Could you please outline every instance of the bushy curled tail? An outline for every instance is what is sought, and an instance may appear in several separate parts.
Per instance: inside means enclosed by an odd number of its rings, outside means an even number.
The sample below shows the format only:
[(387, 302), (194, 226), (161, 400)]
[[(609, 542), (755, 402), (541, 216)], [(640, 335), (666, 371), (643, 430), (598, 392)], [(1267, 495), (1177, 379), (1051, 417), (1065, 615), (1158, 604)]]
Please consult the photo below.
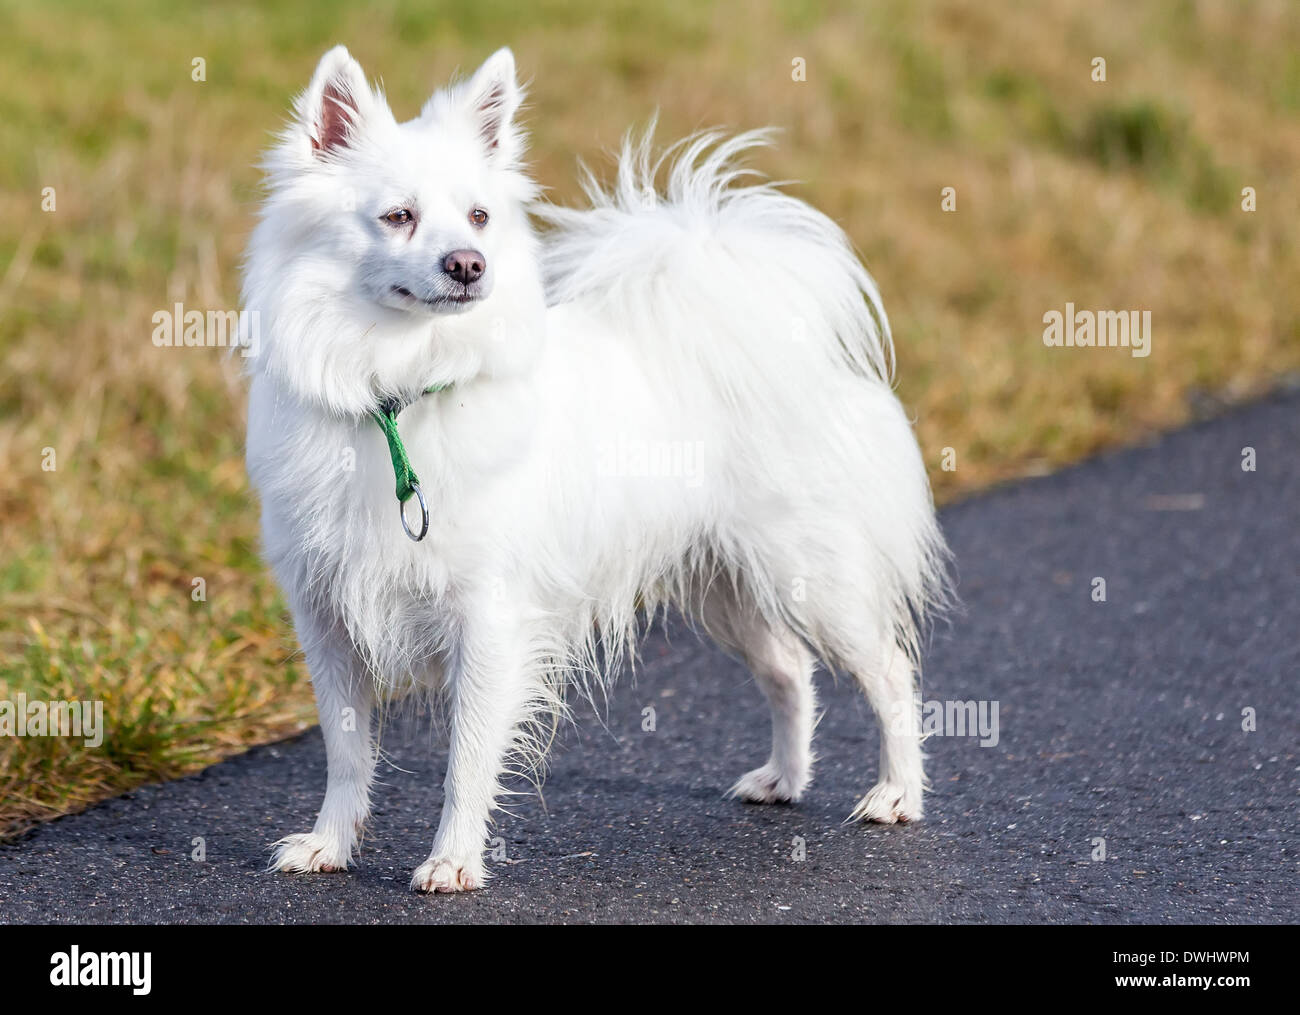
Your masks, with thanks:
[[(907, 415), (892, 393), (893, 344), (879, 292), (842, 230), (827, 216), (744, 168), (740, 157), (771, 140), (767, 130), (726, 137), (718, 132), (701, 133), (655, 154), (649, 132), (624, 141), (614, 181), (606, 188), (585, 172), (586, 210), (542, 206), (535, 213), (553, 227), (544, 237), (543, 266), (557, 325), (583, 329), (639, 358), (650, 385), (659, 385), (669, 419), (690, 421), (719, 459), (708, 467), (729, 477), (719, 501), (771, 483), (782, 509), (740, 522), (722, 512), (694, 537), (717, 574), (743, 575), (748, 593), (772, 624), (790, 628), (816, 648), (822, 659), (856, 663), (879, 650), (857, 644), (871, 633), (917, 658), (926, 615), (946, 599), (945, 548), (934, 515), (925, 469)], [(679, 605), (695, 577), (688, 562), (679, 573), (654, 576)], [(819, 573), (818, 590), (796, 603), (786, 592), (791, 575)], [(748, 526), (761, 516), (762, 538)], [(601, 630), (627, 627), (616, 618)]]
[[(830, 218), (739, 164), (742, 154), (771, 143), (771, 130), (755, 130), (728, 137), (719, 131), (706, 131), (680, 141), (656, 155), (652, 147), (653, 122), (640, 137), (625, 137), (614, 183), (607, 189), (584, 167), (582, 185), (592, 207), (579, 210), (545, 204), (534, 209), (536, 215), (554, 228), (546, 235), (544, 268), (549, 300), (553, 305), (580, 300), (593, 304), (618, 298), (623, 314), (635, 306), (661, 312), (669, 295), (680, 308), (698, 300), (713, 300), (714, 312), (740, 322), (764, 311), (751, 298), (761, 290), (798, 317), (809, 338), (862, 374), (892, 380), (893, 341), (878, 289), (841, 230)], [(663, 194), (655, 188), (661, 175), (667, 177)], [(727, 285), (728, 278), (745, 283)]]

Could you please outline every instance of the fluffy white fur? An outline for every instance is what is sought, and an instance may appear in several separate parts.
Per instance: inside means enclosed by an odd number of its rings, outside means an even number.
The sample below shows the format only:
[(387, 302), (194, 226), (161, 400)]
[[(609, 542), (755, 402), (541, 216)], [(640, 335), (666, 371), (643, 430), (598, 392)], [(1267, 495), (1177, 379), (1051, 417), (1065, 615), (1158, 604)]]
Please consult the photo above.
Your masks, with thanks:
[[(878, 292), (839, 228), (817, 210), (769, 185), (743, 180), (736, 159), (766, 135), (697, 136), (656, 162), (646, 141), (626, 144), (611, 191), (588, 179), (590, 210), (539, 206), (524, 167), (513, 56), (502, 49), (470, 78), (434, 95), (418, 118), (401, 124), (341, 46), (327, 53), (268, 160), (269, 195), (247, 253), (244, 307), (261, 315), (262, 351), (252, 358), (247, 463), (262, 500), (265, 554), (287, 595), (315, 688), (328, 757), (328, 788), (314, 830), (279, 841), (272, 866), (302, 872), (345, 868), (354, 858), (376, 761), (372, 709), (409, 691), (431, 691), (447, 711), (451, 741), (443, 810), (431, 853), (411, 882), (420, 891), (459, 891), (483, 885), (486, 828), (508, 770), (535, 768), (572, 678), (601, 682), (631, 652), (641, 620), (674, 605), (750, 666), (772, 709), (772, 757), (735, 783), (734, 795), (755, 802), (797, 801), (811, 780), (815, 663), (853, 673), (881, 721), (881, 779), (852, 813), (886, 823), (922, 816), (921, 746), (893, 720), (913, 706), (920, 624), (944, 591), (944, 550), (916, 440), (889, 383), (892, 346)], [(414, 543), (401, 530), (387, 445), (367, 411), (387, 397), (407, 402), (398, 424), (432, 511), (428, 538)], [(441, 269), (448, 250), (478, 250), (488, 267), (473, 303), (438, 303), (455, 288)], [(410, 208), (414, 228), (394, 227), (383, 215)], [(550, 224), (539, 243), (529, 213)], [(481, 229), (468, 216), (477, 207), (490, 215)]]

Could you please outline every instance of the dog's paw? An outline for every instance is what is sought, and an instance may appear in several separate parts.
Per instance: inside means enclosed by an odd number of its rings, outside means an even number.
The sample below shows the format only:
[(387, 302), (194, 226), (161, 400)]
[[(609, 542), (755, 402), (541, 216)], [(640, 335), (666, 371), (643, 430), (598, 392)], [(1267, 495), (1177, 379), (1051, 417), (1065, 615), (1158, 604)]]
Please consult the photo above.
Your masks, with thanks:
[(766, 804), (795, 802), (799, 800), (808, 782), (807, 778), (800, 778), (781, 772), (770, 762), (747, 773), (731, 787), (727, 795), (749, 802)]
[(921, 819), (923, 811), (920, 789), (909, 790), (895, 783), (881, 782), (871, 789), (850, 814), (850, 821), (867, 821), (884, 824), (905, 823)]
[(346, 869), (351, 861), (351, 850), (325, 837), (314, 832), (290, 835), (273, 844), (274, 855), (267, 869), (295, 873), (332, 872)]
[(481, 887), (486, 879), (481, 862), (458, 863), (445, 858), (429, 858), (415, 870), (411, 883), (411, 888), (416, 891), (428, 893), (450, 893), (475, 890)]

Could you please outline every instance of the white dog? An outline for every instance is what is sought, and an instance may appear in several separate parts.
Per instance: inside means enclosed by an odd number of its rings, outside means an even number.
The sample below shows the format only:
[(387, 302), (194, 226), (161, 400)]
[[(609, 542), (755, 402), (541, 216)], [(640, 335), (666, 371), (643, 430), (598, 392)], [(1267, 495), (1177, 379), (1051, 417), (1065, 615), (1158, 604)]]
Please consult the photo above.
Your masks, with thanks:
[[(486, 830), (506, 773), (536, 767), (570, 681), (612, 673), (633, 649), (641, 622), (674, 605), (750, 666), (772, 709), (772, 756), (734, 784), (733, 795), (752, 802), (797, 801), (811, 780), (815, 663), (853, 674), (881, 722), (881, 777), (852, 815), (884, 823), (920, 818), (924, 780), (920, 744), (904, 714), (913, 716), (919, 635), (927, 610), (945, 595), (945, 552), (917, 442), (890, 385), (892, 345), (877, 289), (832, 220), (769, 184), (739, 185), (735, 157), (766, 137), (702, 135), (678, 146), (673, 161), (650, 159), (649, 140), (626, 144), (611, 192), (588, 179), (589, 211), (540, 205), (523, 163), (524, 138), (515, 118), (522, 96), (509, 50), (496, 52), (471, 78), (435, 94), (417, 118), (400, 124), (343, 47), (328, 51), (267, 162), (270, 191), (247, 253), (244, 307), (261, 315), (261, 351), (252, 358), (247, 463), (262, 502), (265, 554), (286, 593), (313, 681), (328, 758), (328, 788), (313, 830), (277, 842), (273, 867), (299, 872), (345, 869), (354, 858), (376, 763), (372, 709), (412, 689), (434, 692), (447, 713), (451, 738), (444, 804), (431, 855), (414, 873), (414, 889), (453, 892), (483, 885)], [(529, 226), (532, 213), (551, 225), (540, 241)]]

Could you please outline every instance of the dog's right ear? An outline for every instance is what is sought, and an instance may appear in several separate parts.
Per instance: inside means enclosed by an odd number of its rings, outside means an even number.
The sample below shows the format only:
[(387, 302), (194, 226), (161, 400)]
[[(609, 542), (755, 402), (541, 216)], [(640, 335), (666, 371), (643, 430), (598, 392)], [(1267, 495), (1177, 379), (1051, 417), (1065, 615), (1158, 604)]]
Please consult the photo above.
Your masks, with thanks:
[(358, 132), (373, 113), (376, 101), (360, 66), (344, 46), (338, 45), (323, 55), (309, 86), (299, 102), (298, 117), (310, 140), (312, 155), (322, 158), (352, 146)]

